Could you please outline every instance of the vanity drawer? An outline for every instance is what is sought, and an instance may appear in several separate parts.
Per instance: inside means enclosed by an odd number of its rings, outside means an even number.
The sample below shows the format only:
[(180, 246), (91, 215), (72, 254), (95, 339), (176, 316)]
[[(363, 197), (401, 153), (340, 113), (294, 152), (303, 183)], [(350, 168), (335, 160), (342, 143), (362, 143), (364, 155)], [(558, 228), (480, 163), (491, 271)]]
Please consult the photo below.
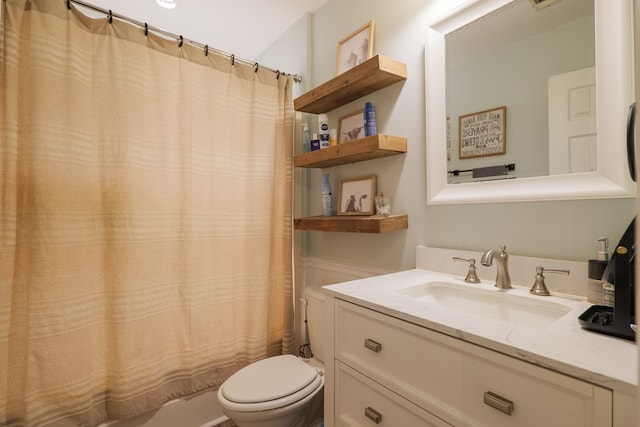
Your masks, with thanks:
[[(600, 427), (611, 426), (612, 412), (612, 395), (611, 391), (501, 354), (353, 304), (337, 300), (336, 311), (335, 352), (337, 359), (437, 416), (455, 426), (491, 427), (514, 426), (524, 427), (544, 425), (551, 427)], [(510, 412), (508, 401), (512, 402), (512, 409), (509, 415), (500, 411)]]
[(451, 427), (451, 425), (430, 414), (419, 407), (378, 384), (344, 364), (336, 361), (336, 425), (353, 427), (360, 426), (417, 427)]

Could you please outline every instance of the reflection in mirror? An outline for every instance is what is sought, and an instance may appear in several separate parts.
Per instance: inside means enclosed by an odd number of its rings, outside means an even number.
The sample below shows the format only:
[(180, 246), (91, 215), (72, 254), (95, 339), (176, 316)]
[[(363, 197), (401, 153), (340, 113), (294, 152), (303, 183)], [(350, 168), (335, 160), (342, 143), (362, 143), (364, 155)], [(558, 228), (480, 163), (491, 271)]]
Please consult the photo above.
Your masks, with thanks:
[[(537, 12), (529, 0), (471, 0), (441, 18), (427, 29), (425, 60), (426, 73), (427, 177), (428, 200), (430, 204), (627, 197), (635, 195), (635, 188), (626, 169), (625, 128), (627, 110), (633, 99), (632, 84), (633, 29), (628, 18), (632, 11), (632, 0), (562, 0)], [(576, 139), (566, 128), (567, 111), (575, 112), (577, 117), (586, 119)], [(456, 171), (461, 175), (477, 173), (476, 182), (448, 183), (448, 171)], [(508, 26), (524, 30), (518, 37), (508, 32)], [(467, 32), (484, 25), (490, 27), (470, 36)], [(571, 83), (579, 79), (592, 80), (595, 73), (595, 83)], [(496, 170), (508, 174), (501, 177), (514, 179), (495, 179)], [(543, 31), (535, 27), (539, 17), (545, 25)], [(459, 132), (463, 134), (462, 160), (459, 144)], [(532, 15), (520, 19), (510, 15), (519, 13)], [(475, 136), (488, 136), (485, 145)], [(570, 19), (564, 12), (577, 12)], [(461, 116), (464, 129), (458, 131)]]
[[(450, 184), (478, 180), (549, 175), (553, 173), (590, 172), (596, 170), (595, 102), (595, 31), (593, 0), (564, 0), (542, 9), (535, 9), (528, 0), (517, 0), (446, 35), (446, 103), (449, 131), (448, 175)], [(573, 123), (568, 123), (566, 115), (557, 113), (569, 99), (574, 101), (570, 111), (576, 111)], [(492, 117), (494, 109), (505, 106), (504, 124)], [(549, 127), (549, 115), (563, 118), (566, 123)], [(553, 129), (556, 134), (564, 130), (564, 138), (548, 134)], [(512, 172), (503, 167), (511, 163), (516, 168)], [(550, 171), (550, 158), (557, 160)], [(572, 159), (559, 153), (572, 153)], [(566, 135), (568, 127), (574, 133)], [(558, 164), (561, 157), (565, 164)], [(586, 78), (579, 78), (586, 72)]]

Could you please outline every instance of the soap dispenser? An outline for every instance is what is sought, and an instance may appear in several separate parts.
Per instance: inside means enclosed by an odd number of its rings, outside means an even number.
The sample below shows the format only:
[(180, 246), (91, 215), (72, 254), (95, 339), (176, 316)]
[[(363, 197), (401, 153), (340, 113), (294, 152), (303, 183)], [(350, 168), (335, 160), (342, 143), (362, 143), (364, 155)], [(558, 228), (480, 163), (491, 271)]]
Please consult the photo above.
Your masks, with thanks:
[(608, 251), (609, 239), (606, 237), (602, 237), (597, 240), (599, 245), (599, 246), (595, 259), (588, 259), (588, 301), (593, 304), (602, 305), (613, 305), (613, 296), (611, 299), (610, 304), (604, 299), (605, 291), (603, 287), (604, 282), (602, 280), (604, 272), (609, 260), (609, 255)]

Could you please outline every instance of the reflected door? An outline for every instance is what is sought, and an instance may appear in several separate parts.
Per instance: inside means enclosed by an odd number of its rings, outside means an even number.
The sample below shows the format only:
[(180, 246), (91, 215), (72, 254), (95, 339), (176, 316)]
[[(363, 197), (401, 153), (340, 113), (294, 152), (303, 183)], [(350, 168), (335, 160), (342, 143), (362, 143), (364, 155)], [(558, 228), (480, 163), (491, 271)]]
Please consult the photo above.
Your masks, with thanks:
[(550, 175), (597, 171), (597, 161), (596, 102), (595, 66), (550, 77), (548, 82), (549, 98), (549, 171)]

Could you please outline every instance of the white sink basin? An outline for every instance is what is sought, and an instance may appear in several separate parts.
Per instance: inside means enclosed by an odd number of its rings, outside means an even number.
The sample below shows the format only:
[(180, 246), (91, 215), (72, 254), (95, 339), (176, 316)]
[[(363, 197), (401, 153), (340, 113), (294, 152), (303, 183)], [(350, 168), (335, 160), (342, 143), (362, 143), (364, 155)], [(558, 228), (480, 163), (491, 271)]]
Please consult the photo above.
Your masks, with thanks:
[(405, 296), (459, 312), (496, 320), (531, 328), (543, 328), (547, 327), (568, 313), (572, 309), (562, 304), (545, 300), (544, 297), (516, 295), (513, 290), (486, 289), (472, 285), (461, 285), (444, 281), (434, 281), (408, 288), (400, 292)]

